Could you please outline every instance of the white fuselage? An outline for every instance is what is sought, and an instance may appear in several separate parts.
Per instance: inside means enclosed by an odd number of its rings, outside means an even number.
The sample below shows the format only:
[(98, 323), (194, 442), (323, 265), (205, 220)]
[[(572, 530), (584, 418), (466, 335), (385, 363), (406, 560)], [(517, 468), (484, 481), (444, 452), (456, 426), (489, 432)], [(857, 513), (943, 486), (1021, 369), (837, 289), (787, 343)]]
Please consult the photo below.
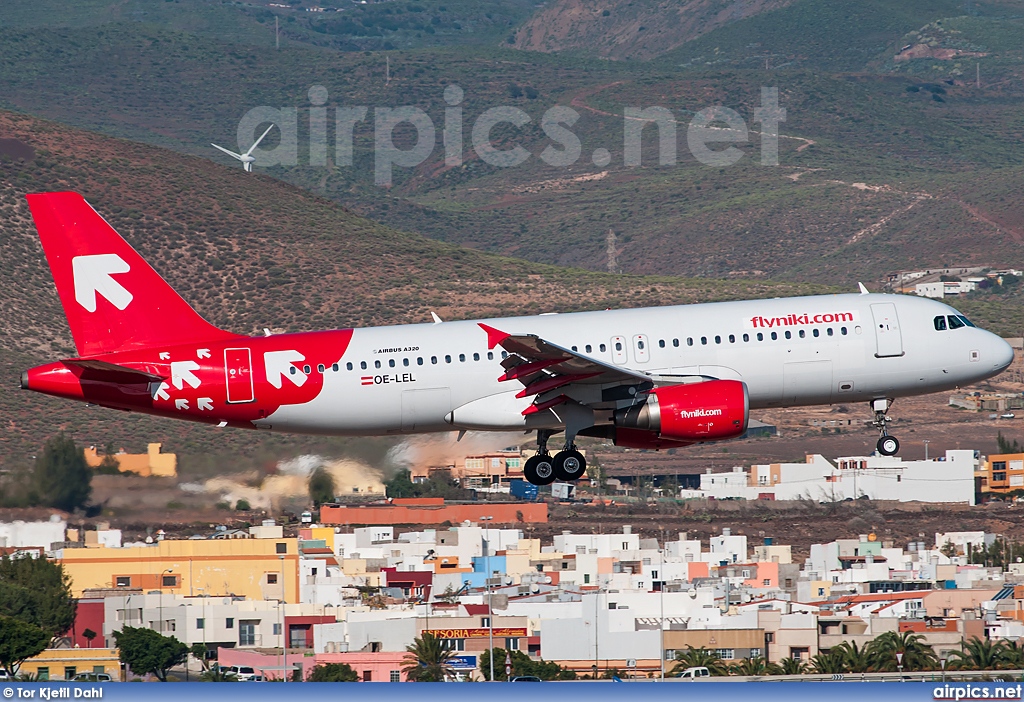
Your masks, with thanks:
[(1003, 371), (1014, 358), (1010, 345), (994, 334), (971, 326), (937, 329), (935, 319), (960, 314), (939, 301), (900, 295), (854, 294), (756, 300), (356, 329), (334, 372), (327, 368), (321, 393), (309, 403), (283, 406), (257, 425), (277, 430), (356, 435), (419, 433), (457, 429), (522, 430), (559, 427), (556, 414), (522, 415), (533, 398), (515, 398), (522, 386), (516, 382), (500, 382), (502, 348), (488, 349), (488, 338), (478, 321), (512, 334), (531, 334), (606, 363), (618, 365), (672, 382), (673, 378), (698, 376), (741, 380), (747, 385), (751, 409), (866, 401), (943, 391), (979, 381)]

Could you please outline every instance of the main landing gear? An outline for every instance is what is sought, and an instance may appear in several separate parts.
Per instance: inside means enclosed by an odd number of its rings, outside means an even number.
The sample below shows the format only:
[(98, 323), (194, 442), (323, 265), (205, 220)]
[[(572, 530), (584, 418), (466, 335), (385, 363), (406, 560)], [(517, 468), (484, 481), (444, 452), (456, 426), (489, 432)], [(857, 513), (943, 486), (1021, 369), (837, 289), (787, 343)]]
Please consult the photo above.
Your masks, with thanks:
[(884, 456), (893, 456), (898, 453), (900, 446), (899, 440), (887, 433), (887, 425), (894, 420), (886, 414), (893, 403), (891, 399), (884, 398), (873, 400), (871, 404), (875, 417), (872, 423), (875, 427), (879, 429), (880, 437), (876, 445), (877, 452)]
[(584, 456), (570, 443), (552, 457), (547, 448), (547, 441), (554, 432), (549, 430), (538, 430), (538, 453), (527, 460), (524, 466), (524, 475), (527, 481), (536, 485), (548, 485), (556, 480), (569, 481), (577, 480), (586, 474), (586, 461)]

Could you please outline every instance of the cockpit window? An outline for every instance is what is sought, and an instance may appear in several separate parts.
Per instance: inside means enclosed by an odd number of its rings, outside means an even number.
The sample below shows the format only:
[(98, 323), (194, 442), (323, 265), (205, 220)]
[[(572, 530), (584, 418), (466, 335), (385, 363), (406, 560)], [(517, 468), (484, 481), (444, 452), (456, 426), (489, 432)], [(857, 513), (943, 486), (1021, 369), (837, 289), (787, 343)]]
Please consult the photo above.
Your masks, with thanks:
[(968, 326), (963, 322), (961, 317), (953, 315), (948, 315), (949, 329), (955, 329), (960, 328)]
[(945, 316), (940, 315), (934, 318), (934, 327), (936, 331), (943, 331), (947, 329)]
[(967, 326), (972, 327), (976, 327), (969, 319), (962, 315), (958, 315), (958, 318), (966, 324)]

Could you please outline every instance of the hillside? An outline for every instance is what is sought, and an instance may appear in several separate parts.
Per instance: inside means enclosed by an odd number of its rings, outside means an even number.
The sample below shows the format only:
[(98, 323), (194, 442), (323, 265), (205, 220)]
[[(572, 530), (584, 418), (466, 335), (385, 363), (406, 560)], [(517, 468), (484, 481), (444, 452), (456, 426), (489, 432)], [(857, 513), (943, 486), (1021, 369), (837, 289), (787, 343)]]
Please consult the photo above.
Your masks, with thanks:
[(665, 53), (722, 25), (786, 6), (793, 0), (739, 0), (727, 3), (710, 0), (687, 0), (683, 2), (668, 2), (664, 0), (603, 0), (596, 2), (581, 0), (556, 0), (540, 9), (516, 31), (514, 45), (517, 49), (547, 52), (573, 51), (613, 59), (646, 60)]
[(132, 142), (117, 140), (0, 110), (0, 212), (4, 234), (0, 241), (0, 308), (0, 414), (6, 419), (0, 431), (0, 463), (22, 464), (56, 428), (64, 428), (81, 441), (139, 448), (148, 440), (164, 440), (167, 450), (193, 454), (205, 450), (233, 451), (252, 456), (287, 447), (308, 449), (344, 441), (268, 436), (158, 420), (49, 399), (16, 389), (23, 368), (73, 353), (64, 318), (23, 195), (28, 192), (69, 188), (80, 192), (210, 321), (239, 333), (260, 333), (264, 327), (285, 331), (426, 321), (431, 309), (447, 319), (660, 304), (769, 295), (787, 295), (823, 290), (815, 286), (616, 276), (555, 268), (491, 255), (389, 229), (278, 180)]

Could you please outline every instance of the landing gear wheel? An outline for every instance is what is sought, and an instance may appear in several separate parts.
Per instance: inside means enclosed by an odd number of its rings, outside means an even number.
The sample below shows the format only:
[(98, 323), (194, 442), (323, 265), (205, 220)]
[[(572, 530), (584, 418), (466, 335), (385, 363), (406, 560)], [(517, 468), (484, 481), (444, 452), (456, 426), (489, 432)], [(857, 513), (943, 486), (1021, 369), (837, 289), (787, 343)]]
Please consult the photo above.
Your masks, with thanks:
[(586, 461), (583, 455), (578, 451), (574, 449), (568, 449), (560, 452), (555, 455), (553, 461), (554, 474), (559, 480), (568, 481), (574, 481), (584, 476), (586, 472)]
[(884, 456), (893, 456), (898, 453), (900, 446), (899, 442), (895, 437), (886, 435), (881, 437), (876, 444), (877, 451)]
[(552, 458), (548, 455), (543, 455), (539, 454), (529, 458), (526, 462), (523, 469), (524, 475), (527, 481), (535, 485), (549, 485), (556, 479)]

